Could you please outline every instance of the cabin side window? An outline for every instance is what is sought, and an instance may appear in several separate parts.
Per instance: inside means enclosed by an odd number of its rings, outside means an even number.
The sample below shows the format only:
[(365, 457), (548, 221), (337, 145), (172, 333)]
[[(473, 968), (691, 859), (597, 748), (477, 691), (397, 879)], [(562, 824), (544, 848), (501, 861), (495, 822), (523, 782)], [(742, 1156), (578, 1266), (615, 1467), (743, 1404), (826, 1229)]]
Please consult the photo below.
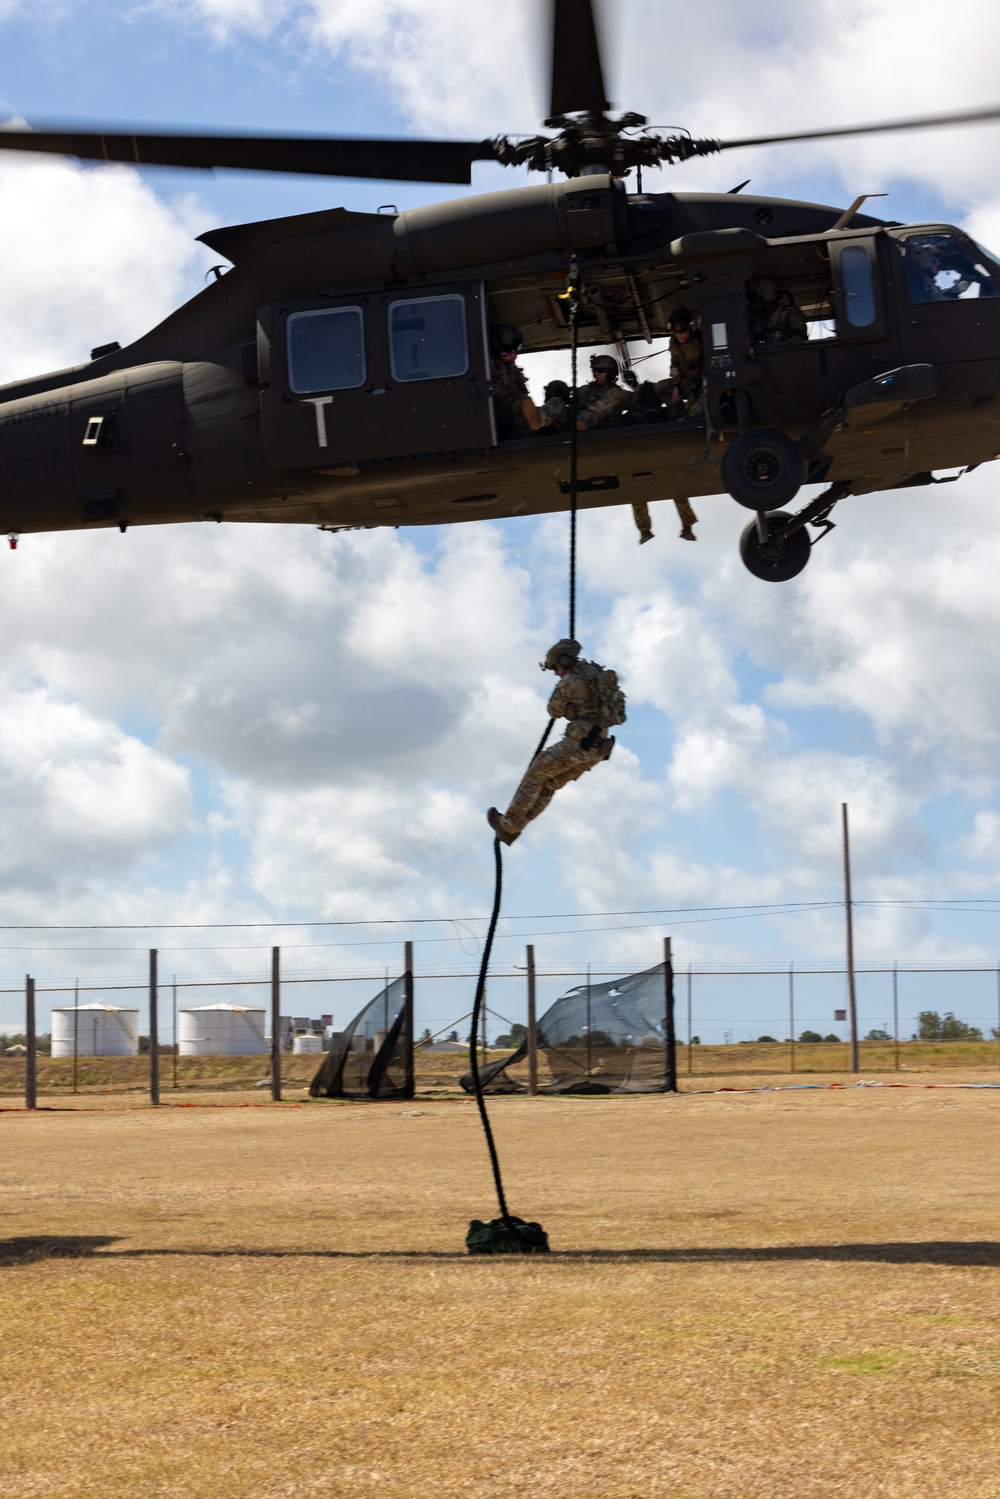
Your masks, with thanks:
[(906, 281), (908, 298), (911, 303), (920, 304), (946, 300), (961, 300), (999, 296), (1000, 292), (996, 281), (984, 264), (978, 260), (971, 247), (950, 234), (913, 235), (905, 241), (904, 250)]
[(841, 253), (840, 266), (847, 321), (853, 328), (868, 328), (876, 321), (877, 311), (871, 259), (868, 251), (863, 245), (846, 246)]
[(366, 376), (364, 345), (363, 313), (359, 307), (342, 307), (293, 313), (287, 319), (287, 350), (290, 390), (299, 394), (355, 388), (364, 384)]
[(388, 310), (391, 374), (396, 381), (420, 381), (460, 376), (466, 373), (469, 366), (464, 296), (445, 295), (391, 303)]

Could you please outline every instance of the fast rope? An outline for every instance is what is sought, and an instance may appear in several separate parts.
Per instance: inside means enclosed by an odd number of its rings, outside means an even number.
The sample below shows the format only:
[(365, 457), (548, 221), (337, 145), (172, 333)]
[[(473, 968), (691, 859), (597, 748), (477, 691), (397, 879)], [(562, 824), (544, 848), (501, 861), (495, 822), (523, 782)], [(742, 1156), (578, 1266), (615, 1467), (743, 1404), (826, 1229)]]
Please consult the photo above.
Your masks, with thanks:
[[(539, 1224), (527, 1222), (510, 1214), (504, 1190), (498, 1154), (486, 1105), (477, 1053), (477, 1036), (483, 1009), (488, 971), (502, 900), (502, 857), (500, 839), (494, 837), (495, 886), (493, 907), (479, 971), (471, 1017), (470, 1044), (470, 1069), (477, 1106), (488, 1149), (500, 1216), (491, 1222), (472, 1221), (466, 1242), (470, 1253), (492, 1254), (549, 1252), (547, 1236)], [(566, 292), (561, 300), (567, 301), (571, 356), (570, 419), (569, 639), (575, 639), (578, 466), (578, 369), (579, 291), (577, 263), (574, 256), (571, 261)], [(532, 758), (532, 763), (544, 748), (554, 723), (550, 717)]]

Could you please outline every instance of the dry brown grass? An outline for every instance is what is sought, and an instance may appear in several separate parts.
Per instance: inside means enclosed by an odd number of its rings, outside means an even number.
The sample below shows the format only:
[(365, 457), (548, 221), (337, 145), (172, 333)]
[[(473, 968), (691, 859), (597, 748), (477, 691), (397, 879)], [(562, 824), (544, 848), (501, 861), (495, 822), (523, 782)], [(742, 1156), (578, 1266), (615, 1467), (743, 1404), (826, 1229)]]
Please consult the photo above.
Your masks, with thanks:
[(472, 1260), (461, 1252), (467, 1217), (491, 1212), (485, 1153), (469, 1101), (151, 1109), (108, 1099), (105, 1108), (0, 1113), (0, 1494), (6, 1499), (133, 1499), (133, 1495), (228, 1499), (285, 1495), (583, 1499), (826, 1499), (829, 1495), (995, 1499), (1000, 1375), (1000, 1252), (995, 1161), (1000, 1143), (1000, 1091), (882, 1089), (592, 1099), (501, 1098), (493, 1105), (514, 1210), (544, 1222), (556, 1252), (547, 1260)]

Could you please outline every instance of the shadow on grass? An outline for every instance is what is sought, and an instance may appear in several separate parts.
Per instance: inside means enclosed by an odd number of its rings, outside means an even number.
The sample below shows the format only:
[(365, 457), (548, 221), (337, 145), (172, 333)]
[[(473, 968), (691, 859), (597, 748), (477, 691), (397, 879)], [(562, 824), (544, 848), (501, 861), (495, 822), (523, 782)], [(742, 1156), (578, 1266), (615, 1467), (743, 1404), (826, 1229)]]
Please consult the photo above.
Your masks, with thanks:
[[(530, 1256), (533, 1265), (562, 1261), (635, 1262), (674, 1264), (829, 1262), (944, 1265), (989, 1268), (1000, 1267), (1000, 1241), (934, 1241), (745, 1247), (735, 1246), (713, 1247), (610, 1249), (558, 1248), (547, 1257)], [(0, 1240), (0, 1267), (20, 1265), (53, 1258), (116, 1260), (178, 1257), (262, 1260), (296, 1258), (331, 1260), (455, 1261), (473, 1263), (480, 1259), (461, 1250), (347, 1250), (306, 1248), (230, 1247), (147, 1247), (108, 1249), (121, 1241), (121, 1236), (82, 1235), (21, 1237)]]
[(53, 1258), (77, 1259), (90, 1258), (107, 1246), (119, 1242), (120, 1236), (102, 1235), (76, 1235), (70, 1236), (41, 1235), (0, 1239), (0, 1267), (25, 1264)]

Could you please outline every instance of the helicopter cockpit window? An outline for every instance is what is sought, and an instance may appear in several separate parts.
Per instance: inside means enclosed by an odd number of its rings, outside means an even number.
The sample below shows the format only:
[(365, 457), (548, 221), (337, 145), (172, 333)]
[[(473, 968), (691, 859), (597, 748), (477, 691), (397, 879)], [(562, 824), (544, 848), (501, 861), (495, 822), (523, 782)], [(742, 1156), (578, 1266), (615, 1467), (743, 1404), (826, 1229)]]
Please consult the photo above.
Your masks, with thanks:
[(389, 309), (389, 335), (392, 376), (399, 381), (429, 380), (460, 376), (468, 370), (468, 354), (464, 297), (460, 295), (445, 295), (391, 303)]
[(871, 261), (867, 249), (862, 245), (846, 246), (841, 253), (840, 265), (845, 301), (847, 322), (854, 328), (868, 328), (876, 321), (877, 311)]
[(287, 319), (287, 345), (290, 388), (295, 394), (353, 388), (363, 385), (366, 378), (362, 310), (356, 307), (337, 308), (293, 313)]
[(912, 236), (905, 241), (904, 249), (907, 290), (909, 301), (918, 304), (947, 300), (970, 299), (1000, 296), (1000, 287), (983, 262), (978, 259), (972, 247), (950, 235), (934, 234)]

